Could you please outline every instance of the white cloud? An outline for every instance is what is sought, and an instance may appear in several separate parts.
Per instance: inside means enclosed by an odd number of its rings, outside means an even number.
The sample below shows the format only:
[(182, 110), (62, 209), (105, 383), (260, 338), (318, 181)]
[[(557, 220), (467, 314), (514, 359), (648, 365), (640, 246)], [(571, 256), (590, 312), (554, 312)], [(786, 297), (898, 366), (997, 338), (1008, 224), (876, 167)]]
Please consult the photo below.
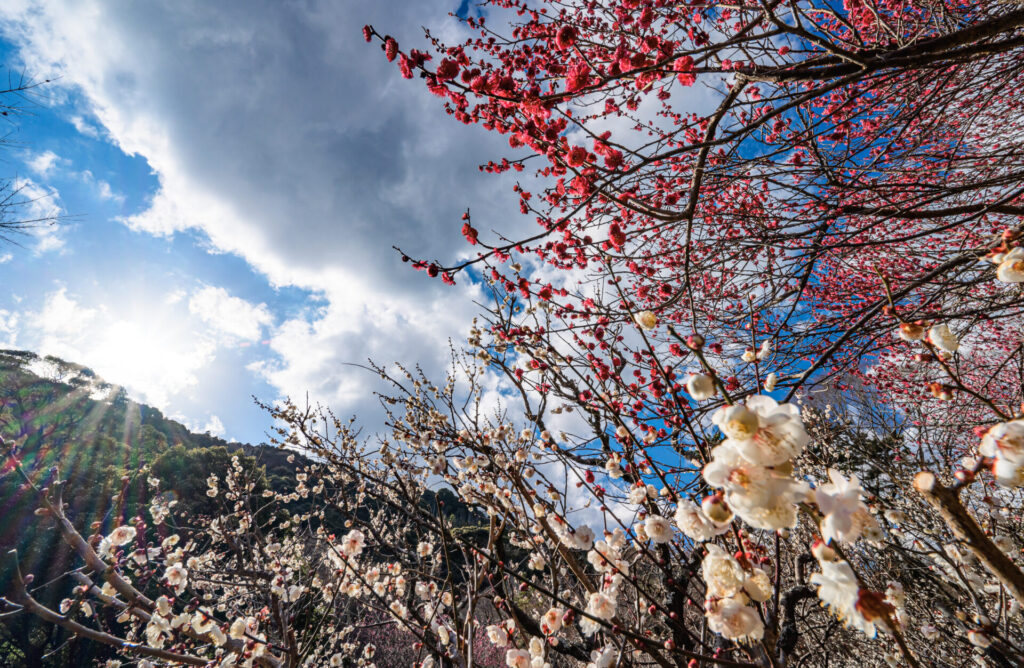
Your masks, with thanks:
[(55, 169), (57, 165), (65, 161), (52, 151), (48, 150), (42, 153), (36, 154), (32, 154), (26, 161), (26, 165), (35, 173), (45, 178), (49, 176)]
[(21, 347), (88, 366), (109, 382), (125, 386), (131, 395), (164, 410), (173, 396), (188, 392), (198, 385), (201, 373), (215, 358), (219, 346), (214, 339), (203, 335), (201, 323), (191, 321), (180, 313), (163, 311), (159, 306), (125, 300), (117, 303), (100, 300), (93, 306), (84, 306), (82, 298), (61, 287), (46, 294), (37, 310), (27, 310), (21, 320), (13, 319), (10, 336)]
[(72, 115), (68, 120), (80, 134), (92, 138), (99, 138), (99, 134), (95, 127), (90, 124), (80, 115)]
[(278, 359), (255, 364), (251, 368), (286, 395), (299, 399), (309, 392), (313, 399), (347, 410), (359, 409), (374, 413), (376, 406), (367, 388), (378, 379), (363, 366), (370, 360), (385, 367), (396, 362), (408, 364), (423, 362), (436, 371), (447, 363), (448, 336), (464, 338), (474, 311), (470, 298), (479, 292), (453, 291), (451, 303), (441, 299), (419, 304), (414, 299), (397, 297), (370, 304), (362, 303), (357, 296), (365, 293), (365, 284), (355, 282), (347, 286), (349, 298), (337, 293), (328, 296), (328, 306), (308, 317), (287, 320), (276, 329), (270, 340), (270, 347)]
[(181, 413), (174, 413), (168, 417), (184, 425), (189, 431), (199, 434), (208, 433), (214, 436), (224, 437), (225, 432), (225, 428), (222, 421), (218, 415), (210, 414), (205, 421), (193, 421), (187, 416)]
[(86, 327), (91, 324), (97, 314), (96, 309), (84, 307), (74, 298), (68, 297), (66, 288), (62, 287), (55, 291), (50, 293), (46, 297), (43, 308), (32, 316), (33, 325), (46, 335), (65, 338), (70, 337), (79, 337), (83, 335)]
[(180, 302), (188, 295), (187, 291), (180, 289), (176, 289), (167, 293), (164, 298), (166, 304), (173, 305)]
[(64, 238), (61, 233), (61, 229), (54, 224), (46, 224), (45, 226), (38, 228), (34, 231), (37, 240), (34, 249), (39, 254), (56, 251), (64, 251), (66, 243)]
[(216, 415), (212, 415), (202, 429), (203, 433), (209, 433), (216, 436), (222, 436), (225, 432), (224, 426), (220, 418)]
[(55, 251), (62, 251), (65, 246), (64, 229), (56, 220), (65, 213), (60, 205), (60, 194), (55, 188), (42, 186), (29, 179), (20, 179), (12, 185), (15, 194), (12, 200), (14, 215), (20, 221), (34, 221), (35, 225), (27, 228), (27, 232), (34, 238), (34, 251), (38, 254)]
[(252, 341), (260, 339), (264, 327), (272, 323), (273, 317), (265, 305), (254, 305), (240, 298), (232, 296), (222, 287), (205, 286), (193, 294), (189, 302), (189, 311), (211, 327), (216, 332), (237, 338)]
[(13, 254), (11, 253), (5, 253), (1, 255), (0, 256), (0, 264), (4, 264), (8, 262), (13, 259)]
[(8, 348), (12, 348), (16, 347), (18, 328), (20, 317), (18, 313), (10, 311), (4, 309), (0, 309), (0, 347)]
[(96, 196), (102, 200), (123, 203), (125, 199), (124, 195), (118, 193), (113, 190), (109, 183), (101, 179), (97, 179), (90, 170), (83, 170), (82, 172), (78, 172), (77, 175), (83, 182), (90, 185), (94, 188)]
[(97, 180), (96, 182), (97, 194), (101, 199), (123, 203), (125, 199), (125, 197), (119, 193), (113, 191), (109, 183), (103, 180)]

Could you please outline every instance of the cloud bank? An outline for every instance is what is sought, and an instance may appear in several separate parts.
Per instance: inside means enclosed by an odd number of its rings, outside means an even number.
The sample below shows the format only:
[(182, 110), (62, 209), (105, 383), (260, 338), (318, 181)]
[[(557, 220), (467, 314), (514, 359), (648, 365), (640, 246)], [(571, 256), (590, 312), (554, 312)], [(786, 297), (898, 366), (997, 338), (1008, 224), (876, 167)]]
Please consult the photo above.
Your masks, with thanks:
[[(429, 25), (448, 38), (460, 30), (448, 16), (453, 3), (419, 0), (352, 3), (320, 2), (183, 1), (163, 4), (49, 0), (5, 3), (0, 13), (3, 35), (16, 46), (27, 70), (37, 77), (53, 78), (80, 106), (68, 119), (86, 135), (107, 137), (126, 153), (145, 157), (160, 183), (147, 208), (124, 217), (123, 223), (139, 233), (169, 237), (191, 229), (207, 237), (212, 251), (239, 255), (272, 286), (296, 286), (319, 296), (297, 312), (279, 313), (235, 299), (222, 288), (209, 285), (189, 297), (188, 310), (213, 332), (247, 342), (267, 336), (269, 355), (248, 367), (284, 395), (309, 396), (332, 404), (341, 414), (369, 410), (372, 376), (345, 363), (407, 361), (440, 370), (446, 358), (448, 337), (462, 336), (475, 310), (476, 289), (469, 284), (449, 289), (402, 265), (391, 244), (427, 257), (451, 258), (462, 251), (458, 216), (469, 206), (483, 229), (524, 225), (519, 220), (487, 221), (517, 210), (508, 180), (479, 174), (476, 166), (503, 153), (501, 139), (451, 121), (418, 81), (404, 81), (376, 48), (361, 41), (360, 27), (367, 22), (398, 37), (404, 48), (423, 41), (420, 26)], [(38, 171), (52, 169), (57, 156), (40, 155)], [(77, 317), (85, 317), (91, 305), (78, 305)], [(46, 307), (60, 308), (61, 292)], [(215, 352), (191, 355), (201, 361)]]

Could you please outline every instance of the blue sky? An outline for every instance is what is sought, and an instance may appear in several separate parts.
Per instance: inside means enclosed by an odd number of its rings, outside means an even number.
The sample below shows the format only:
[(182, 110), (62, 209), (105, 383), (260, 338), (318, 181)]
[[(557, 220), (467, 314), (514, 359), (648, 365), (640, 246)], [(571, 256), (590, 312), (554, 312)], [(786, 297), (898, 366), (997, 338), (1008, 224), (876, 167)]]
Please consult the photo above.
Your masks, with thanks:
[(474, 285), (446, 288), (403, 266), (390, 247), (393, 243), (431, 257), (451, 258), (465, 251), (459, 233), (461, 211), (472, 206), (478, 227), (508, 229), (528, 224), (517, 216), (510, 180), (479, 174), (476, 165), (503, 154), (501, 139), (451, 121), (418, 81), (405, 81), (359, 33), (364, 22), (397, 36), (403, 47), (422, 44), (421, 24), (454, 38), (460, 29), (447, 15), (458, 3), (390, 0), (379, 2), (176, 2), (172, 3), (8, 2), (0, 10), (0, 60), (8, 72), (56, 80), (38, 90), (0, 154), (2, 175), (16, 178), (41, 212), (59, 212), (65, 220), (0, 251), (0, 344), (52, 354), (93, 367), (101, 376), (195, 428), (244, 441), (260, 441), (270, 421), (252, 404), (251, 395), (270, 400), (287, 395), (329, 403), (340, 415), (359, 414), (373, 428), (375, 379), (346, 362), (419, 363), (435, 373), (444, 368), (448, 337), (463, 337), (476, 310)]

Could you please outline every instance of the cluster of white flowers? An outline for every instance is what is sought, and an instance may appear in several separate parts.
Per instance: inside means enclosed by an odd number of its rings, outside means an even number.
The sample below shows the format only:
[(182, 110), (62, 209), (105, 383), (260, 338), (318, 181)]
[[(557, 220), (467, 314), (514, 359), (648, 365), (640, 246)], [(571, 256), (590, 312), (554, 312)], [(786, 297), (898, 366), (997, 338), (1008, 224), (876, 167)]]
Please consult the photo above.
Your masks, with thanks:
[(593, 617), (583, 617), (580, 621), (580, 629), (587, 635), (591, 635), (601, 628), (599, 620), (610, 621), (615, 615), (620, 587), (625, 577), (629, 572), (629, 565), (622, 555), (627, 545), (627, 535), (619, 528), (613, 532), (605, 534), (605, 540), (596, 541), (587, 555), (588, 562), (601, 576), (601, 590), (589, 594), (585, 612)]
[(707, 596), (705, 602), (705, 613), (711, 630), (727, 638), (741, 642), (752, 642), (762, 639), (764, 632), (764, 626), (756, 611), (749, 605), (750, 601), (761, 602), (770, 599), (772, 587), (769, 577), (762, 569), (752, 566), (747, 569), (734, 557), (717, 544), (707, 544), (708, 553), (702, 563), (702, 576), (707, 586)]
[(549, 668), (550, 666), (544, 659), (544, 655), (545, 647), (543, 641), (537, 638), (532, 638), (528, 645), (529, 650), (517, 649), (514, 648), (507, 650), (505, 659), (507, 668)]
[(632, 504), (640, 504), (649, 499), (653, 499), (657, 498), (657, 490), (652, 484), (645, 484), (641, 482), (631, 487), (627, 494), (628, 501)]
[(772, 348), (771, 342), (767, 339), (763, 341), (758, 349), (748, 348), (743, 354), (741, 358), (744, 362), (751, 363), (755, 361), (761, 361), (765, 359), (770, 355)]
[(587, 556), (588, 561), (598, 573), (628, 573), (628, 565), (622, 558), (622, 550), (626, 547), (627, 539), (623, 531), (617, 528), (614, 532), (605, 535), (605, 540), (594, 541), (593, 549), (589, 550)]
[(724, 499), (733, 512), (753, 527), (774, 530), (792, 527), (797, 522), (796, 502), (804, 498), (808, 490), (807, 484), (793, 478), (791, 460), (799, 454), (810, 440), (804, 428), (797, 407), (790, 404), (779, 404), (771, 397), (760, 395), (749, 398), (744, 405), (737, 404), (721, 408), (711, 418), (727, 438), (712, 451), (712, 461), (703, 469), (703, 477), (712, 487), (724, 490)]
[(611, 479), (622, 479), (624, 472), (621, 467), (621, 455), (613, 452), (605, 464), (605, 468), (608, 475)]
[(551, 524), (560, 541), (567, 547), (573, 549), (586, 550), (590, 549), (594, 542), (595, 535), (592, 529), (587, 525), (581, 525), (573, 529), (570, 525), (557, 516), (552, 518)]

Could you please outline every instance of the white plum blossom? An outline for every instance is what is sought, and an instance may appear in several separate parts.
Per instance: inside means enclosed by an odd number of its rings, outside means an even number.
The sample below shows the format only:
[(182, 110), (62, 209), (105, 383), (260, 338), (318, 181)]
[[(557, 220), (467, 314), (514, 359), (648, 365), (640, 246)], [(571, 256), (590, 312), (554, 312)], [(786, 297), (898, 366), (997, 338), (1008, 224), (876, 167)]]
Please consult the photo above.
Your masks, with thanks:
[(1024, 418), (998, 424), (989, 429), (982, 439), (979, 451), (981, 455), (994, 459), (993, 472), (998, 482), (1004, 486), (1011, 487), (1017, 487), (1024, 486)]
[(515, 649), (509, 649), (506, 653), (506, 665), (510, 668), (530, 668), (531, 656), (529, 652), (525, 650)]
[(702, 509), (693, 502), (688, 500), (682, 500), (678, 505), (674, 515), (674, 519), (677, 526), (685, 535), (696, 541), (706, 541), (717, 535), (721, 535), (729, 530), (731, 524), (715, 522), (708, 518)]
[(959, 341), (946, 324), (939, 324), (931, 327), (928, 331), (927, 337), (929, 342), (934, 346), (948, 353), (955, 353), (959, 346)]
[(570, 527), (562, 520), (556, 518), (556, 521), (552, 522), (554, 529), (560, 540), (567, 547), (582, 550), (586, 550), (590, 549), (594, 541), (595, 535), (592, 529), (587, 525), (581, 525), (574, 529)]
[(533, 660), (542, 659), (545, 653), (545, 643), (542, 639), (535, 637), (531, 638), (528, 646), (530, 655)]
[(818, 586), (818, 597), (838, 619), (860, 630), (869, 637), (875, 637), (877, 629), (876, 621), (884, 626), (881, 619), (868, 620), (858, 607), (861, 592), (854, 572), (845, 560), (819, 562), (822, 572), (812, 574), (810, 582)]
[(624, 474), (620, 464), (621, 459), (617, 453), (613, 453), (613, 455), (606, 461), (605, 466), (606, 471), (609, 477), (613, 479), (621, 479)]
[(795, 502), (806, 495), (807, 485), (779, 471), (753, 464), (739, 453), (728, 439), (712, 450), (712, 460), (703, 470), (703, 476), (709, 485), (725, 490), (725, 499), (729, 507), (743, 520), (756, 528), (776, 530), (795, 526), (797, 519)]
[(657, 491), (653, 485), (640, 483), (632, 487), (631, 487), (627, 495), (629, 502), (633, 504), (639, 504), (649, 498), (655, 498), (657, 495)]
[(615, 662), (619, 652), (618, 648), (613, 645), (608, 645), (601, 649), (592, 651), (590, 656), (591, 662), (587, 664), (587, 668), (611, 668)]
[(135, 528), (123, 525), (118, 527), (112, 531), (108, 537), (110, 541), (111, 545), (118, 547), (126, 545), (135, 539), (137, 533)]
[(109, 536), (102, 538), (96, 549), (96, 552), (99, 557), (103, 559), (110, 559), (113, 555), (113, 544)]
[(700, 401), (709, 399), (717, 394), (717, 388), (712, 377), (706, 374), (693, 374), (686, 380), (686, 387), (687, 393), (696, 400)]
[(187, 583), (188, 574), (188, 570), (179, 563), (168, 567), (165, 571), (164, 576), (169, 586), (175, 589), (176, 593), (180, 594), (184, 589)]
[(191, 627), (196, 633), (203, 634), (207, 633), (214, 627), (214, 620), (203, 612), (198, 611), (192, 615), (190, 622)]
[(589, 595), (586, 611), (590, 614), (601, 619), (608, 620), (614, 617), (616, 605), (614, 600), (606, 594), (601, 592), (595, 592)]
[(997, 271), (997, 279), (1003, 282), (1010, 283), (1020, 283), (1024, 282), (1024, 247), (1016, 247), (1001, 257), (1001, 261), (998, 266)]
[(657, 515), (650, 515), (645, 519), (644, 526), (645, 531), (652, 541), (656, 543), (667, 543), (672, 540), (673, 534), (670, 521), (666, 517)]
[(846, 542), (853, 542), (858, 538), (863, 527), (861, 523), (854, 520), (858, 512), (867, 510), (861, 499), (863, 492), (857, 477), (853, 475), (848, 479), (844, 478), (840, 472), (830, 468), (828, 472), (831, 482), (820, 486), (815, 491), (815, 499), (824, 517), (821, 523), (821, 533), (826, 542), (830, 542), (834, 539)]
[(588, 562), (599, 572), (612, 572), (620, 559), (620, 551), (613, 545), (611, 545), (605, 541), (599, 540), (594, 543), (593, 548), (588, 552), (587, 557)]
[(635, 314), (634, 319), (637, 324), (643, 329), (650, 330), (656, 327), (658, 320), (657, 316), (653, 312), (644, 310)]
[(541, 617), (540, 627), (543, 633), (547, 635), (551, 635), (557, 633), (562, 626), (562, 619), (565, 611), (556, 607), (552, 607)]
[(704, 558), (701, 566), (703, 578), (706, 584), (709, 597), (724, 598), (733, 596), (742, 590), (746, 576), (742, 567), (738, 561), (717, 544), (707, 544), (706, 548), (708, 553)]
[(761, 568), (754, 567), (746, 575), (744, 580), (743, 589), (750, 599), (756, 602), (763, 602), (770, 599), (773, 592), (773, 588), (771, 580), (768, 574)]
[(763, 395), (748, 398), (745, 404), (723, 407), (712, 416), (712, 420), (727, 437), (725, 442), (731, 445), (745, 458), (752, 463), (768, 467), (781, 465), (800, 454), (810, 439), (805, 430), (797, 407), (791, 404), (778, 404), (773, 398)]
[(351, 530), (344, 537), (341, 544), (341, 549), (344, 555), (350, 557), (358, 556), (363, 551), (365, 544), (365, 536), (360, 530)]
[(706, 614), (709, 628), (723, 637), (741, 642), (755, 642), (761, 639), (764, 633), (764, 627), (756, 611), (750, 607), (740, 598), (724, 598), (710, 601), (706, 605)]
[(247, 625), (245, 618), (236, 618), (230, 627), (228, 635), (233, 639), (241, 639), (245, 637)]
[(225, 645), (227, 641), (227, 636), (218, 626), (214, 625), (210, 630), (209, 633), (214, 645), (219, 647)]
[(499, 624), (488, 625), (485, 630), (487, 636), (491, 643), (498, 647), (503, 647), (507, 646), (510, 638), (508, 630), (508, 622), (504, 622)]
[(812, 574), (810, 580), (814, 584), (818, 586), (818, 597), (839, 615), (853, 609), (855, 605), (859, 587), (856, 577), (848, 563), (844, 561), (820, 561), (821, 572)]

